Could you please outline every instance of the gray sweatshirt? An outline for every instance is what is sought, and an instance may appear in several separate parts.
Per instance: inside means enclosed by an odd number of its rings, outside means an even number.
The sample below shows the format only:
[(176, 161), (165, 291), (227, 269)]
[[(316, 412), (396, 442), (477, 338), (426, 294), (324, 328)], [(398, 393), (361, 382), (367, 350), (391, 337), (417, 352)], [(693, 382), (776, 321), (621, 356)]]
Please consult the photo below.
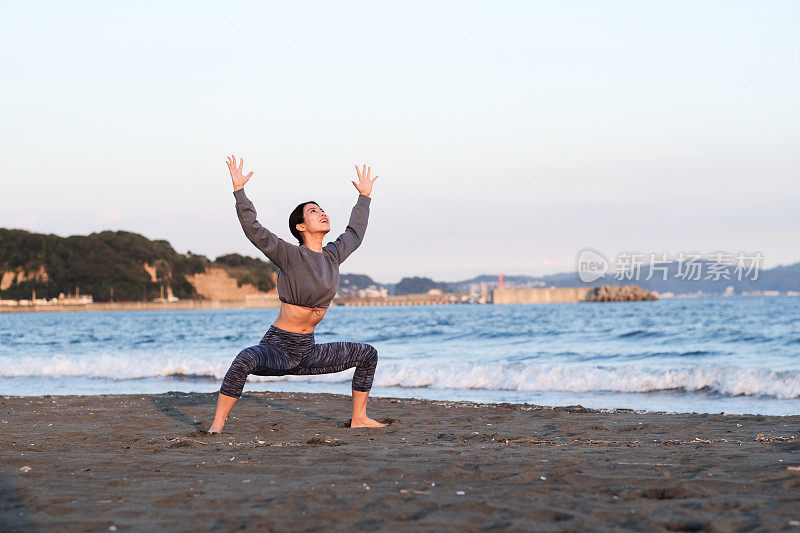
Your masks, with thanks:
[(364, 237), (369, 215), (370, 197), (360, 194), (355, 205), (352, 209), (349, 222), (345, 231), (336, 240), (325, 245), (322, 252), (316, 252), (305, 246), (288, 243), (262, 226), (256, 219), (256, 211), (252, 202), (247, 197), (243, 188), (233, 192), (236, 202), (237, 215), (247, 238), (278, 268), (277, 289), (280, 301), (287, 303), (315, 308), (327, 308), (337, 292), (339, 280), (339, 266), (361, 243)]

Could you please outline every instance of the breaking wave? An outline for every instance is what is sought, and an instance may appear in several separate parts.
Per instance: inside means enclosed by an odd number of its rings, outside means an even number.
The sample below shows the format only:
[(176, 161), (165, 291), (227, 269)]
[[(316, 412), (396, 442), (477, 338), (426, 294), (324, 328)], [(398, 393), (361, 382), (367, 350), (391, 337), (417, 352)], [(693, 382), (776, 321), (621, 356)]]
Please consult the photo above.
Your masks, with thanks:
[[(660, 391), (708, 392), (726, 396), (752, 396), (785, 399), (800, 398), (800, 371), (790, 370), (781, 371), (717, 365), (664, 368), (635, 365), (546, 364), (527, 361), (501, 361), (481, 363), (432, 362), (428, 360), (384, 360), (380, 361), (375, 376), (375, 385), (386, 387), (423, 388), (545, 392), (549, 391), (642, 393)], [(189, 357), (127, 354), (82, 355), (79, 359), (55, 355), (48, 358), (24, 356), (0, 369), (0, 378), (31, 377), (78, 377), (126, 380), (162, 377), (221, 380), (228, 369), (230, 359), (211, 362)], [(332, 383), (350, 381), (353, 369), (341, 373), (312, 376), (249, 376), (252, 382), (278, 381), (308, 381)]]

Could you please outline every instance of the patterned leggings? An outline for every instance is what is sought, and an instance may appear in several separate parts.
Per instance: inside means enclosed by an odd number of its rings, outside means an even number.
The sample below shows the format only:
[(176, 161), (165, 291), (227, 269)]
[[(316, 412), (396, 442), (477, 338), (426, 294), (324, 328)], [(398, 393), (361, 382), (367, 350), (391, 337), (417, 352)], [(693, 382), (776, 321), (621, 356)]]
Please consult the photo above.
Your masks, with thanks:
[(272, 325), (258, 345), (246, 348), (237, 355), (224, 377), (220, 391), (223, 395), (240, 398), (247, 377), (251, 374), (264, 376), (303, 375), (333, 373), (356, 367), (352, 382), (352, 390), (367, 392), (371, 387), (378, 359), (377, 350), (369, 344), (352, 342), (335, 342), (320, 344), (315, 343), (313, 333), (299, 333), (285, 331)]

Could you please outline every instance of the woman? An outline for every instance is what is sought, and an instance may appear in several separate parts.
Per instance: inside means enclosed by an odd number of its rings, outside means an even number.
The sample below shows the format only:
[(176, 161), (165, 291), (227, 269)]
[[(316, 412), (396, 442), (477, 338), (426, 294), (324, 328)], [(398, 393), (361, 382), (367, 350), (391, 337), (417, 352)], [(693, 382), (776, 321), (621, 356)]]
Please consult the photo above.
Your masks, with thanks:
[(237, 355), (225, 376), (220, 391), (215, 418), (209, 433), (220, 433), (229, 412), (241, 393), (248, 374), (275, 376), (319, 374), (337, 372), (356, 367), (352, 382), (353, 401), (351, 427), (381, 427), (385, 425), (366, 416), (366, 403), (377, 363), (377, 350), (369, 344), (352, 342), (315, 343), (313, 333), (315, 327), (322, 319), (338, 288), (339, 266), (361, 243), (366, 229), (372, 186), (377, 177), (370, 179), (370, 168), (365, 165), (360, 171), (356, 165), (359, 182), (351, 181), (360, 193), (345, 232), (332, 242), (322, 247), (323, 236), (330, 231), (329, 218), (316, 202), (311, 201), (298, 205), (289, 217), (290, 229), (300, 245), (289, 244), (259, 224), (253, 204), (247, 197), (243, 187), (253, 174), (242, 175), (243, 159), (236, 166), (236, 157), (230, 156), (226, 161), (232, 178), (237, 214), (246, 235), (278, 268), (277, 288), (281, 304), (278, 316), (259, 344), (245, 349)]

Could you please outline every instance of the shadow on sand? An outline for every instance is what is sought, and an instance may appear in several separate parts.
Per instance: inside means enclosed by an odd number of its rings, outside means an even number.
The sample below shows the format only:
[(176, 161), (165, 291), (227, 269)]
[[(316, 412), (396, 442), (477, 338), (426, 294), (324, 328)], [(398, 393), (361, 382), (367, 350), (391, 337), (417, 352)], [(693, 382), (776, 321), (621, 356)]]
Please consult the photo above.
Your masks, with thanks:
[(27, 507), (22, 497), (19, 492), (12, 476), (17, 475), (25, 475), (24, 473), (16, 474), (10, 472), (6, 469), (5, 471), (0, 471), (0, 530), (4, 531), (23, 532), (36, 531), (33, 521), (30, 519)]
[[(217, 403), (217, 393), (197, 393), (167, 392), (167, 393), (150, 396), (150, 402), (157, 409), (174, 420), (192, 429), (188, 436), (193, 436), (196, 430), (205, 430), (210, 426)], [(244, 394), (237, 402), (255, 402), (266, 408), (274, 409), (286, 413), (301, 414), (311, 419), (329, 422), (338, 427), (349, 427), (350, 419), (345, 420), (322, 415), (313, 411), (297, 408), (272, 399), (262, 398), (248, 394)], [(193, 418), (184, 412), (185, 408), (198, 405), (207, 406), (209, 411), (200, 419)]]

